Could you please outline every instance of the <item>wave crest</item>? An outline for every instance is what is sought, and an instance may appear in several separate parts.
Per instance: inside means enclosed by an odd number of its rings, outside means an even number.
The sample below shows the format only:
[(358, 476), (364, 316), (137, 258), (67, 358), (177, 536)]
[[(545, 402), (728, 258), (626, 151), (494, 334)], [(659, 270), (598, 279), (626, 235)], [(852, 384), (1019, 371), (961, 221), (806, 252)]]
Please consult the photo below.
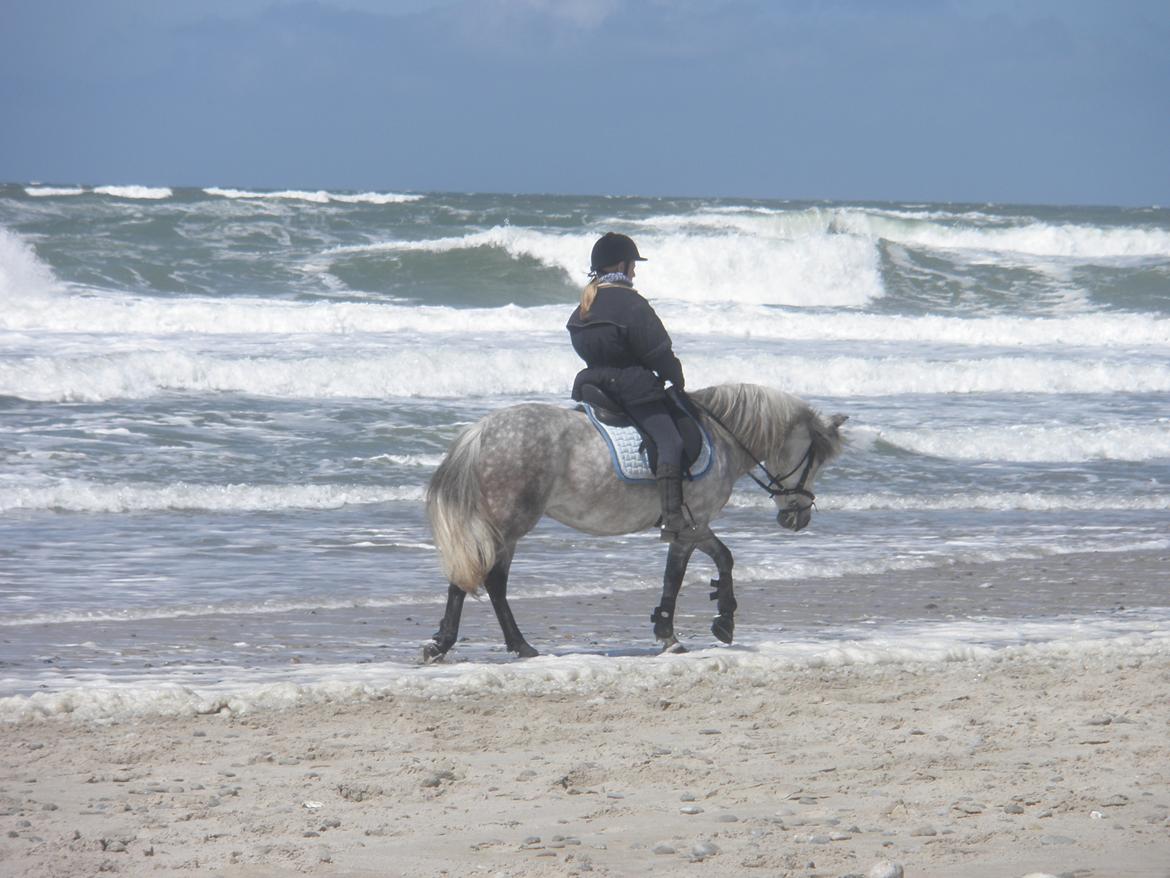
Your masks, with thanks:
[(138, 185), (128, 185), (122, 186), (110, 185), (93, 188), (93, 194), (130, 199), (157, 200), (173, 197), (173, 189), (166, 187), (150, 187)]
[(214, 187), (203, 188), (205, 194), (232, 199), (250, 199), (254, 200), (269, 199), (305, 201), (315, 203), (324, 203), (335, 202), (356, 204), (363, 203), (379, 205), (405, 203), (421, 200), (425, 196), (412, 194), (367, 192), (351, 194), (330, 192), (323, 190), (310, 191), (300, 190), (259, 191)]

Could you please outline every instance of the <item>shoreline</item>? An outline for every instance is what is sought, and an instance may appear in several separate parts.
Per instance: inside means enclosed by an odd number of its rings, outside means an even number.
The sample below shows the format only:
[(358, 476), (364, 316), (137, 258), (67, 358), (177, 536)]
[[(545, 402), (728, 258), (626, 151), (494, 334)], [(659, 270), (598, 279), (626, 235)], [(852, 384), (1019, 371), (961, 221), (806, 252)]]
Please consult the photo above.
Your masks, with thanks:
[(1166, 878), (1170, 858), (1170, 657), (1099, 656), (781, 670), (767, 683), (728, 687), (725, 680), (665, 682), (655, 691), (589, 697), (483, 694), (443, 700), (391, 697), (364, 703), (304, 705), (278, 712), (137, 720), (117, 724), (31, 723), (5, 728), (0, 789), (0, 857), (9, 876), (46, 876), (113, 871), (130, 875), (183, 870), (224, 876), (494, 874), (514, 876), (630, 875), (686, 869), (690, 875), (860, 876), (882, 858), (904, 865), (906, 874), (974, 878), (1042, 873), (1090, 878)]

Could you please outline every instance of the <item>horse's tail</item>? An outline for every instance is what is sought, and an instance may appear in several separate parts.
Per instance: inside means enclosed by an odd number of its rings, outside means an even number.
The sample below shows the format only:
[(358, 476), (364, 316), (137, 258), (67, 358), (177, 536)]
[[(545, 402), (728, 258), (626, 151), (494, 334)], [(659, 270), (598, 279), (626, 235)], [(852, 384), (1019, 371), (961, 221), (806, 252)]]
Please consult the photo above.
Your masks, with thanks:
[(426, 500), (427, 512), (443, 570), (449, 581), (471, 594), (475, 594), (494, 564), (500, 539), (499, 531), (486, 515), (476, 472), (481, 446), (481, 425), (477, 423), (464, 431), (454, 442), (430, 481)]

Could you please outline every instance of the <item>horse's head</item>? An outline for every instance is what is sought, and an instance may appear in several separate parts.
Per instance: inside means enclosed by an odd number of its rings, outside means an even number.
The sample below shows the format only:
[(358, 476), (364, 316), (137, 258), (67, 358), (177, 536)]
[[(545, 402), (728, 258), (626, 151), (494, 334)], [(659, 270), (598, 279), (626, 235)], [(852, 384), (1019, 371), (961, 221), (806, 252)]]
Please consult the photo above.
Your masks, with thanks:
[(838, 453), (842, 442), (839, 429), (849, 416), (835, 413), (827, 421), (810, 411), (809, 417), (799, 430), (794, 430), (779, 452), (775, 465), (775, 472), (783, 473), (768, 488), (778, 509), (777, 520), (781, 527), (794, 531), (800, 531), (810, 523), (815, 499), (813, 487), (819, 468)]

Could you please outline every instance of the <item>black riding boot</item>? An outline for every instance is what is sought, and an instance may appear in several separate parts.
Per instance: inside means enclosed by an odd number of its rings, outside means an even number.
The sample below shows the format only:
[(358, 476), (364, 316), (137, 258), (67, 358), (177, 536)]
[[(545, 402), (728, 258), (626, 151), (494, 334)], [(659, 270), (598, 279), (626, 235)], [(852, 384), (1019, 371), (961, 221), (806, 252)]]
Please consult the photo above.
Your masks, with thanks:
[(659, 462), (656, 474), (661, 506), (661, 530), (660, 539), (665, 542), (674, 542), (687, 527), (682, 511), (682, 490), (681, 471), (678, 465)]

